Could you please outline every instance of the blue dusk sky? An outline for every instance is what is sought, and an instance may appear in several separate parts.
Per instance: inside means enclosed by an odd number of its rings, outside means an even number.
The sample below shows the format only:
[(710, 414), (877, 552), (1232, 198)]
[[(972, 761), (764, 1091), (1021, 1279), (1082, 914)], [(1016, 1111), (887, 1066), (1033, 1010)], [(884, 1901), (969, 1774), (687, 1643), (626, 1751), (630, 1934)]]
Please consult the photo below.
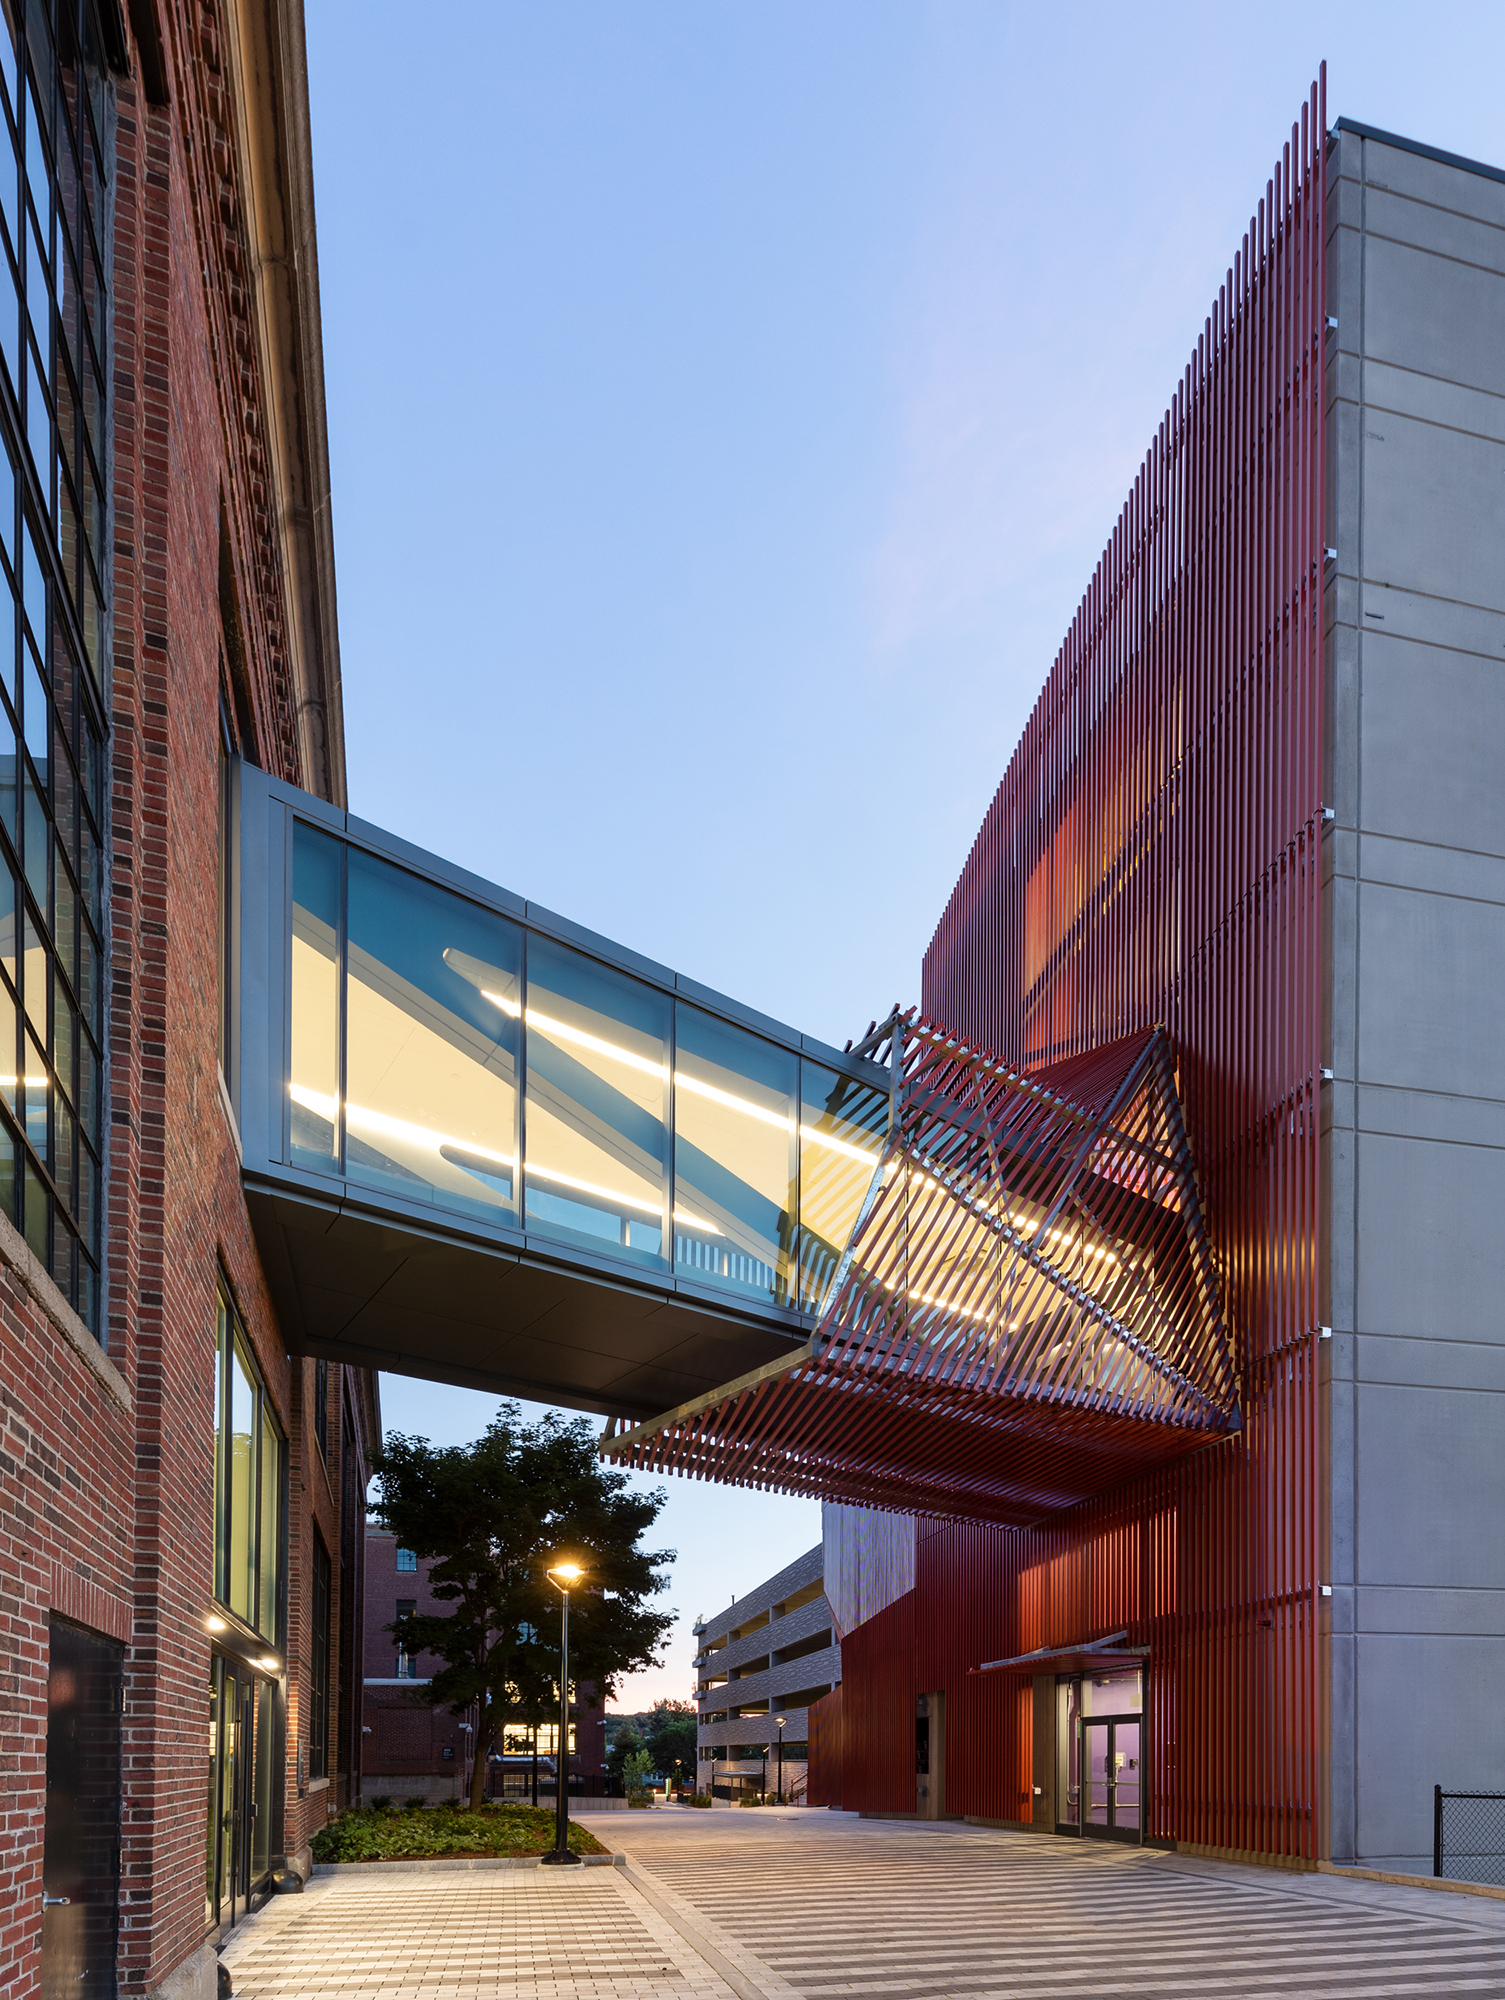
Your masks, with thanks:
[[(351, 807), (364, 816), (780, 1019), (839, 1044), (894, 1000), (918, 999), (920, 956), (1318, 62), (1329, 60), (1329, 118), (1347, 117), (1505, 165), (1505, 10), (1470, 5), (1322, 4), (1284, 15), (1205, 5), (1018, 5), (981, 0), (461, 0), (415, 12), (386, 0), (312, 0), (308, 31)], [(714, 1609), (819, 1538), (816, 1506), (672, 1483), (661, 1541), (682, 1551), (669, 1599), (684, 1617)], [(384, 1378), (388, 1424), (450, 1439), (476, 1434), (495, 1400)], [(625, 1707), (690, 1687), (688, 1632), (680, 1629), (665, 1668), (622, 1689)]]

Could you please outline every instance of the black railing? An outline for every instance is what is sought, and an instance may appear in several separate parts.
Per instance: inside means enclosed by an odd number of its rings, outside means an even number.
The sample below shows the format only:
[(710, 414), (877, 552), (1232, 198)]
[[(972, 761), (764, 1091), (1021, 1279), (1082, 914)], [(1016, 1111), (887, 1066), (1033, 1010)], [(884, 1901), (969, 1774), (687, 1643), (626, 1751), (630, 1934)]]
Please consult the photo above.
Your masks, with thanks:
[(1474, 1793), (1446, 1792), (1439, 1786), (1434, 1788), (1434, 1877), (1487, 1885), (1505, 1886), (1505, 1793)]

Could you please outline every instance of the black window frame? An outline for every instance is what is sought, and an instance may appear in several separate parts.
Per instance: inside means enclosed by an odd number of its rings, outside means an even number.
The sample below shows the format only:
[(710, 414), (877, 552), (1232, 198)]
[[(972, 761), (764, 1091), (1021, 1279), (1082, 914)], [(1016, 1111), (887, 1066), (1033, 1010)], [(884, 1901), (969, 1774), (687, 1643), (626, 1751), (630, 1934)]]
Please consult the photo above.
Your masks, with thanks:
[(326, 1779), (329, 1775), (329, 1744), (331, 1608), (332, 1568), (330, 1554), (316, 1525), (312, 1535), (308, 1758), (309, 1778)]

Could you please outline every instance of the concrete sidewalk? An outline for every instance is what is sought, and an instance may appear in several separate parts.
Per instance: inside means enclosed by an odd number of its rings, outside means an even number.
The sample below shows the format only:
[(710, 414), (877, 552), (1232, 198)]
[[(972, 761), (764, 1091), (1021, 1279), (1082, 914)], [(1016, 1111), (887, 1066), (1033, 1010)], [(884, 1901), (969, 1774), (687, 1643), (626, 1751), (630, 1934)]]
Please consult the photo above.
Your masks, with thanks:
[(915, 2000), (1077, 2000), (1093, 1994), (1160, 2000), (1376, 2000), (1455, 1993), (1505, 2000), (1505, 1903), (1335, 1876), (1287, 1874), (1126, 1847), (1008, 1834), (949, 1823), (881, 1822), (818, 1811), (699, 1812), (672, 1810), (623, 1816), (609, 1831), (626, 1867), (318, 1877), (302, 1897), (278, 1898), (238, 1932), (224, 1953), (239, 2000), (342, 1995), (342, 2000), (659, 2000), (834, 2000), (852, 1993)]

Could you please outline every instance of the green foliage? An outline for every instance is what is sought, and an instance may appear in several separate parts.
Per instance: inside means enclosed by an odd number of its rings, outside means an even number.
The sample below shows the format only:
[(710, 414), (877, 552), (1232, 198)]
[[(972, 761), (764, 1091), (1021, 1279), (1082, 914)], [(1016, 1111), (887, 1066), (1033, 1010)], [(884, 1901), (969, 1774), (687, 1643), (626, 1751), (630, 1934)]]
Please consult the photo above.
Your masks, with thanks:
[(571, 1679), (591, 1682), (604, 1703), (620, 1676), (651, 1666), (672, 1617), (650, 1608), (673, 1552), (650, 1553), (638, 1545), (665, 1502), (663, 1493), (632, 1493), (626, 1475), (600, 1466), (590, 1424), (547, 1413), (537, 1424), (525, 1424), (517, 1404), (504, 1402), (482, 1439), (467, 1447), (436, 1448), (424, 1439), (391, 1432), (372, 1462), (382, 1495), (373, 1517), (430, 1565), (430, 1588), (451, 1611), (400, 1618), (390, 1628), (403, 1651), (432, 1653), (445, 1663), (418, 1699), (476, 1717), (471, 1805), (480, 1807), (488, 1754), (507, 1724), (545, 1723), (556, 1716), (560, 1595), (545, 1577), (547, 1563), (573, 1558), (588, 1571), (570, 1597)]
[(744, 1791), (737, 1802), (743, 1807), (753, 1807), (762, 1805), (764, 1801), (763, 1795), (755, 1791)]
[(643, 1738), (632, 1724), (618, 1724), (612, 1733), (605, 1760), (606, 1769), (612, 1777), (622, 1782), (626, 1760), (644, 1748)]
[(708, 1792), (697, 1792), (689, 1797), (688, 1803), (695, 1808), (709, 1809), (713, 1802), (712, 1795)]
[(673, 1783), (677, 1758), (681, 1780), (693, 1778), (697, 1760), (697, 1719), (694, 1704), (664, 1699), (646, 1713), (612, 1719), (610, 1744), (606, 1759), (607, 1770), (615, 1777), (622, 1780), (627, 1759), (638, 1751), (646, 1752), (649, 1760), (648, 1769), (667, 1782)]
[(629, 1799), (644, 1794), (650, 1787), (650, 1780), (655, 1768), (652, 1759), (644, 1749), (631, 1752), (625, 1759), (622, 1768), (623, 1781)]
[[(312, 1847), (316, 1862), (353, 1862), (384, 1859), (441, 1858), (473, 1855), (528, 1856), (552, 1850), (556, 1837), (554, 1812), (517, 1805), (487, 1805), (473, 1811), (447, 1803), (402, 1811), (353, 1809), (313, 1836)], [(570, 1822), (568, 1840), (571, 1851), (584, 1854), (607, 1851), (578, 1823)]]
[(679, 1762), (681, 1775), (687, 1778), (693, 1775), (697, 1757), (697, 1716), (693, 1703), (663, 1700), (654, 1705), (644, 1733), (644, 1745), (652, 1761), (652, 1768), (667, 1780), (674, 1780), (676, 1758)]

